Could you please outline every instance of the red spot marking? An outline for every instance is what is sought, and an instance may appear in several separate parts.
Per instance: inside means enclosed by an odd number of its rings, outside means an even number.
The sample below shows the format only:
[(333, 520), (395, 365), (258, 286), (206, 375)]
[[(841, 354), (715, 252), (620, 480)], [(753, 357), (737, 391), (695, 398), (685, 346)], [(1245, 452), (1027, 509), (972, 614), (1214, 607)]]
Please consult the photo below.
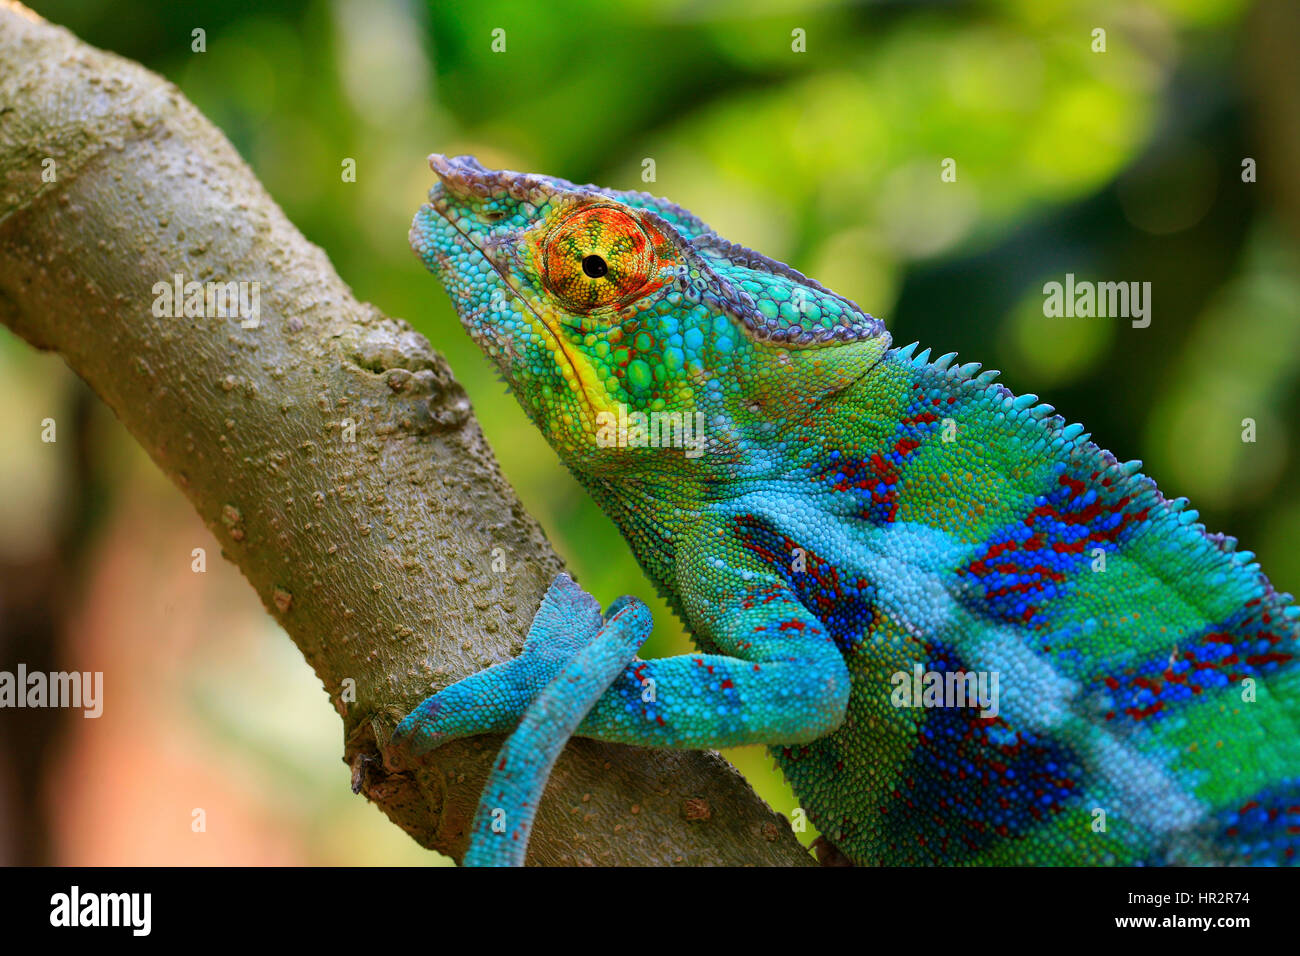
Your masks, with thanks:
[(1246, 662), (1253, 667), (1259, 667), (1265, 664), (1272, 663), (1278, 663), (1290, 660), (1293, 655), (1277, 652), (1272, 652), (1265, 654), (1247, 656)]
[(1164, 701), (1158, 701), (1145, 708), (1126, 708), (1124, 712), (1137, 721), (1153, 715), (1163, 710), (1164, 705)]

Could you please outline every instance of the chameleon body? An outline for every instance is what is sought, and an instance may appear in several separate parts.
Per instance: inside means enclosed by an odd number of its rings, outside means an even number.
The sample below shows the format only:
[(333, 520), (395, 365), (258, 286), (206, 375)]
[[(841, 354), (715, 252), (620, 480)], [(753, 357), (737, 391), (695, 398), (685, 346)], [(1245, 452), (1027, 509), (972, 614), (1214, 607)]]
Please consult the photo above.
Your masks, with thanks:
[[(1136, 462), (1121, 463), (1031, 395), (1016, 396), (978, 366), (894, 346), (881, 321), (789, 267), (721, 238), (689, 212), (658, 198), (483, 167), (470, 157), (429, 159), (440, 180), (411, 227), (412, 246), (447, 290), (464, 326), (495, 364), (534, 423), (623, 533), (647, 574), (688, 626), (700, 653), (626, 664), (595, 702), (570, 700), (579, 735), (645, 746), (692, 748), (768, 744), (809, 817), (839, 852), (857, 864), (1040, 864), (1291, 863), (1300, 841), (1300, 668), (1296, 665), (1297, 609), (1232, 538), (1207, 533), (1184, 499), (1166, 500)], [(545, 687), (582, 668), (574, 647), (627, 641), (588, 612), (579, 622), (535, 626), (522, 656), (435, 694), (400, 724), (394, 742), (420, 752), (456, 736), (512, 729)], [(533, 802), (549, 769), (519, 771)], [(997, 690), (996, 700), (973, 701), (978, 688)]]

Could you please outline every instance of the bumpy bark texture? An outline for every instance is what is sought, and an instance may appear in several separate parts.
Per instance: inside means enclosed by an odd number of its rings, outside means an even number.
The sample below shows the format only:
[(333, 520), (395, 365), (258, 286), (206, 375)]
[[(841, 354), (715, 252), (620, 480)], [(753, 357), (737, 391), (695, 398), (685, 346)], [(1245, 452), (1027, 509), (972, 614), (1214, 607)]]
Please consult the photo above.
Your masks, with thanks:
[[(343, 719), (352, 783), (421, 844), (459, 857), (498, 738), (442, 747), (429, 766), (397, 772), (385, 764), (384, 746), (397, 719), (431, 691), (518, 652), (531, 614), (560, 563), (502, 478), (460, 387), (441, 356), (405, 324), (355, 300), (323, 254), (290, 224), (225, 138), (168, 82), (130, 62), (91, 48), (17, 4), (0, 2), (0, 320), (38, 348), (55, 350), (91, 385), (190, 500), (315, 670)], [(717, 755), (652, 751), (579, 740), (567, 747), (543, 800), (529, 855), (534, 864), (799, 864), (811, 861), (784, 824)], [(186, 280), (259, 282), (261, 325), (244, 329), (239, 318), (155, 317), (153, 286), (180, 273)], [(493, 554), (505, 557), (506, 572), (492, 571)]]

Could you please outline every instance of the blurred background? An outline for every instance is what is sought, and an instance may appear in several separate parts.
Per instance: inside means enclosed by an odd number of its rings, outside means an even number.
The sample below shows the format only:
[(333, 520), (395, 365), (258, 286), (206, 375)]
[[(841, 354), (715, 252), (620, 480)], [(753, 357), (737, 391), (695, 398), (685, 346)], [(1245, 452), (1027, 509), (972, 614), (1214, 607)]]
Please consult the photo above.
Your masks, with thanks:
[[(1123, 459), (1141, 457), (1167, 496), (1188, 495), (1210, 529), (1234, 533), (1261, 561), (1279, 590), (1299, 590), (1300, 276), (1300, 5), (1290, 0), (1124, 0), (1120, 2), (851, 3), (757, 0), (506, 3), (343, 0), (177, 3), (172, 0), (31, 0), (35, 10), (93, 44), (139, 61), (173, 81), (231, 140), (287, 214), (329, 257), (359, 297), (408, 320), (449, 357), (509, 478), (584, 586), (604, 601), (633, 592), (654, 608), (658, 630), (643, 655), (683, 653), (689, 645), (614, 529), (562, 468), (457, 324), (446, 297), (406, 246), (408, 223), (432, 181), (425, 154), (473, 152), (485, 163), (662, 194), (690, 208), (724, 235), (794, 265), (885, 319), (899, 345), (914, 341), (1001, 369), (1008, 388), (1040, 395)], [(0, 710), (0, 862), (78, 864), (440, 864), (349, 789), (339, 722), (317, 680), (184, 500), (59, 359), (36, 353), (0, 328), (0, 669), (106, 671), (104, 716), (56, 710)], [(1139, 330), (1123, 319), (1044, 317), (1043, 283), (1077, 279), (1152, 282), (1151, 326)], [(727, 752), (775, 808), (788, 815), (796, 803), (761, 747)], [(58, 443), (39, 441), (44, 418), (58, 420)], [(191, 571), (193, 548), (208, 549), (207, 573)], [(206, 31), (206, 53), (191, 52), (194, 29)], [(206, 832), (192, 831), (193, 809), (206, 810)], [(356, 160), (356, 182), (341, 179), (344, 159)], [(955, 182), (940, 179), (944, 159), (955, 160)], [(1242, 441), (1243, 419), (1255, 421), (1255, 442)]]

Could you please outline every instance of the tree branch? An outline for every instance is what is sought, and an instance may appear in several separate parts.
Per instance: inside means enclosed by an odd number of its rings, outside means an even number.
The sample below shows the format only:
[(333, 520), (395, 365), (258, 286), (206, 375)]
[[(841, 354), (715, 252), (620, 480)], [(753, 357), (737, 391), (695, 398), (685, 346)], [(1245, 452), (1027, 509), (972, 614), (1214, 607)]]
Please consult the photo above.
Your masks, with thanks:
[[(460, 387), (441, 356), (405, 324), (355, 300), (323, 254), (291, 225), (226, 140), (170, 83), (129, 61), (96, 50), (9, 0), (0, 0), (0, 320), (38, 348), (54, 350), (103, 398), (168, 476), (181, 488), (314, 669), (344, 720), (345, 754), (355, 785), (421, 844), (459, 857), (498, 738), (483, 738), (439, 748), (430, 766), (397, 773), (385, 766), (383, 749), (395, 722), (429, 692), (519, 652), (528, 622), (560, 562), (501, 476)], [(575, 739), (555, 768), (529, 849), (532, 864), (799, 864), (811, 861), (781, 820), (718, 755), (644, 750)], [(261, 325), (243, 329), (239, 317), (156, 317), (154, 286), (184, 280), (258, 282)], [(492, 572), (493, 549), (503, 549), (508, 570)], [(355, 682), (355, 704), (344, 699), (348, 679)]]

